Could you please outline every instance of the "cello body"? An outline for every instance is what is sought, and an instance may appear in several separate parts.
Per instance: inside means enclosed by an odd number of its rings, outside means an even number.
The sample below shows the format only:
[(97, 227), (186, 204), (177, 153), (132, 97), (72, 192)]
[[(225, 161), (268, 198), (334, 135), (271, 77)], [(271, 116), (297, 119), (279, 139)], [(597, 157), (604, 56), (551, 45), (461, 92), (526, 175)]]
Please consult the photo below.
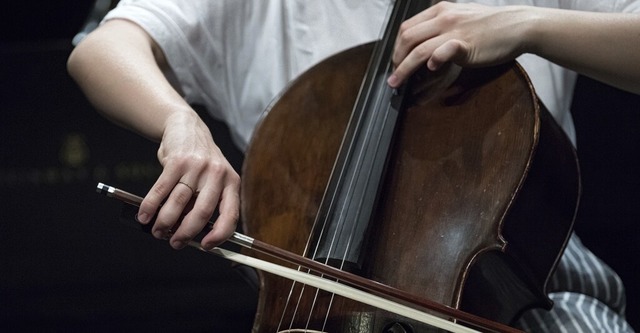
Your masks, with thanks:
[[(512, 323), (522, 311), (532, 307), (552, 307), (546, 295), (546, 287), (571, 233), (580, 190), (577, 161), (572, 144), (540, 104), (526, 75), (516, 63), (484, 69), (464, 70), (451, 88), (424, 105), (409, 105), (400, 117), (374, 212), (367, 232), (366, 257), (357, 274), (428, 299), (505, 324)], [(365, 44), (340, 53), (314, 66), (297, 79), (270, 107), (256, 129), (246, 155), (242, 171), (241, 220), (245, 234), (291, 252), (310, 257), (317, 214), (334, 167), (374, 44)], [(389, 313), (260, 272), (260, 296), (253, 332), (429, 332), (431, 328)]]

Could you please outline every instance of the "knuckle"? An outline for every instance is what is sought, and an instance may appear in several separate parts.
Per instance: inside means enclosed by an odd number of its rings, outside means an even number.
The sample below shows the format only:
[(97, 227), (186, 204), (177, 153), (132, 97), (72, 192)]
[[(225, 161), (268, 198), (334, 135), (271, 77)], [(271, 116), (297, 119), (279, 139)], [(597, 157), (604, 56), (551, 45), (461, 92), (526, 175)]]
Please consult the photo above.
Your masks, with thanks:
[(231, 210), (233, 211), (222, 213), (219, 219), (223, 219), (226, 220), (231, 221), (234, 225), (238, 223), (239, 219), (239, 212), (236, 210)]
[(398, 34), (400, 36), (404, 35), (410, 28), (411, 26), (409, 22), (405, 21), (401, 23), (399, 27)]
[(413, 42), (413, 37), (409, 28), (410, 27), (406, 27), (404, 30), (401, 25), (401, 28), (400, 32), (398, 36), (398, 41), (400, 45), (411, 45)]
[(184, 190), (178, 191), (174, 191), (174, 199), (177, 204), (181, 206), (186, 206), (187, 204), (191, 199), (192, 195), (191, 190), (190, 190), (186, 188)]
[(192, 210), (191, 213), (192, 217), (196, 220), (201, 221), (205, 221), (205, 222), (209, 220), (213, 214), (215, 210), (214, 205), (206, 205), (204, 207)]
[(454, 3), (446, 1), (440, 1), (438, 2), (432, 6), (439, 14), (448, 12), (453, 9), (454, 9), (456, 5)]
[(241, 181), (240, 175), (235, 172), (233, 172), (228, 175), (228, 180), (231, 184), (235, 185), (239, 185)]
[(436, 19), (439, 27), (448, 27), (452, 25), (453, 20), (450, 13), (441, 13)]
[(212, 162), (208, 167), (208, 173), (210, 174), (217, 179), (223, 177), (226, 171), (226, 170), (222, 164), (217, 162)]
[(223, 180), (227, 182), (239, 182), (239, 177), (237, 174), (229, 164), (221, 161), (217, 161), (211, 163), (208, 169), (210, 174), (215, 178)]
[(157, 183), (152, 187), (150, 195), (148, 197), (149, 200), (155, 203), (158, 199), (156, 198), (161, 198), (165, 196), (165, 194), (169, 192), (169, 186), (164, 183)]
[(441, 9), (448, 8), (449, 4), (450, 6), (449, 2), (441, 1), (433, 5), (432, 8), (437, 9)]
[(170, 230), (173, 225), (173, 224), (169, 219), (165, 218), (164, 214), (159, 214), (153, 226), (152, 231), (154, 237), (159, 238), (159, 239), (165, 237)]
[(179, 231), (174, 234), (174, 237), (178, 240), (179, 240), (183, 242), (191, 240), (195, 238), (198, 234), (198, 230), (196, 229), (185, 229), (181, 228)]
[(219, 175), (222, 175), (226, 173), (228, 169), (227, 168), (227, 164), (220, 161), (214, 161), (210, 163), (210, 168), (212, 171), (213, 172)]
[(187, 170), (194, 170), (202, 169), (206, 164), (206, 159), (199, 155), (195, 154), (179, 153), (181, 154), (175, 154), (165, 159), (165, 169), (174, 170), (180, 172), (184, 172)]
[(239, 209), (235, 208), (236, 209), (230, 209), (228, 210), (224, 213), (227, 217), (235, 222), (237, 222), (240, 218), (240, 214)]
[(448, 12), (444, 12), (438, 16), (438, 20), (439, 20), (441, 26), (447, 27), (451, 27), (456, 25), (460, 19), (459, 15), (453, 12), (447, 11)]
[(430, 57), (431, 53), (430, 49), (429, 48), (426, 43), (423, 43), (418, 45), (414, 48), (412, 52), (414, 57), (415, 58), (419, 61), (423, 61)]

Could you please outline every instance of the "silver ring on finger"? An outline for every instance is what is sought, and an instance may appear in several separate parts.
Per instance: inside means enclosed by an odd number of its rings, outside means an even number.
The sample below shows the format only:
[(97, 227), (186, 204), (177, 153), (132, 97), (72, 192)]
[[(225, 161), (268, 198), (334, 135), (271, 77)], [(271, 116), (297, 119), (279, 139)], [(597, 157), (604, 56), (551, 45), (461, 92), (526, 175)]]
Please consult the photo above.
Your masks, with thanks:
[(195, 188), (186, 183), (182, 181), (179, 181), (178, 184), (181, 184), (189, 188), (192, 192), (192, 196), (196, 196), (198, 193), (198, 191), (194, 189)]

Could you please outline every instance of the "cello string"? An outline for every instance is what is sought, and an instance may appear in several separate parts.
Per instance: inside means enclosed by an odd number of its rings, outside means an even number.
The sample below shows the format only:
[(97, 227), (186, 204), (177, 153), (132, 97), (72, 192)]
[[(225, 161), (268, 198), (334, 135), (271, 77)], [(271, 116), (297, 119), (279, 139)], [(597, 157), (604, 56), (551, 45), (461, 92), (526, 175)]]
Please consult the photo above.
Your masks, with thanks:
[[(364, 134), (364, 144), (354, 148), (354, 142), (352, 141), (349, 147), (349, 151), (356, 150), (357, 156), (353, 175), (347, 187), (347, 196), (350, 200), (345, 200), (339, 210), (341, 213), (339, 222), (344, 222), (346, 218), (343, 212), (354, 204), (362, 206), (364, 198), (357, 200), (351, 200), (355, 196), (354, 184), (363, 170), (362, 166), (365, 162), (363, 157), (366, 153), (366, 148), (372, 146), (378, 148), (382, 139), (379, 135), (378, 140), (372, 139), (374, 133), (373, 128), (376, 123), (377, 118), (369, 118), (366, 123)], [(379, 112), (384, 109), (381, 128), (385, 128), (385, 124), (388, 123), (390, 112), (390, 100), (385, 98), (384, 90), (391, 90), (384, 79), (377, 78), (370, 81), (370, 86), (366, 89), (367, 93), (366, 101), (371, 99), (372, 94), (375, 98), (375, 103), (361, 106), (363, 110), (353, 111), (363, 115), (366, 112)], [(380, 68), (384, 67), (384, 73), (389, 75), (391, 67), (391, 62), (386, 60), (390, 60), (379, 56), (372, 68)], [(348, 239), (347, 249), (343, 255), (341, 262), (341, 268), (344, 267), (347, 253), (353, 239), (354, 229), (357, 225), (352, 222), (351, 231), (347, 234), (351, 235)], [(393, 37), (391, 34), (386, 34), (386, 29), (383, 29), (383, 38), (378, 44), (389, 46)], [(398, 19), (398, 16), (402, 18), (406, 17), (411, 0), (407, 0), (405, 9), (400, 15), (397, 11), (394, 17), (389, 17), (389, 21)], [(361, 216), (362, 210), (358, 209), (354, 220), (358, 220)], [(339, 230), (335, 230), (332, 240), (332, 247), (335, 242), (336, 236)], [(368, 188), (367, 183), (368, 185), (371, 178), (367, 176), (364, 188)], [(323, 226), (326, 227), (327, 221), (329, 214), (326, 214)], [(341, 174), (344, 174), (346, 166), (342, 165)], [(374, 156), (378, 156), (379, 150), (375, 150)], [(332, 198), (332, 202), (335, 202), (335, 194)], [(345, 223), (339, 223), (343, 229)], [(367, 107), (372, 104), (374, 107)], [(374, 140), (376, 144), (371, 144)], [(399, 6), (400, 0), (396, 5)], [(371, 75), (370, 71), (367, 75)], [(376, 93), (372, 93), (375, 89)]]
[[(327, 256), (324, 260), (324, 264), (328, 264), (330, 259), (333, 255), (331, 254), (337, 242), (338, 235), (345, 233), (350, 236), (347, 239), (347, 243), (341, 256), (338, 268), (342, 270), (345, 266), (348, 253), (351, 248), (357, 224), (356, 222), (360, 216), (360, 211), (357, 212), (353, 222), (348, 226), (346, 224), (346, 216), (343, 214), (354, 204), (359, 205), (362, 203), (363, 197), (359, 200), (354, 200), (355, 193), (355, 183), (363, 169), (365, 151), (367, 146), (366, 142), (371, 142), (372, 132), (374, 125), (374, 119), (368, 119), (365, 124), (364, 132), (365, 137), (363, 146), (357, 147), (350, 146), (350, 151), (355, 150), (356, 157), (355, 160), (355, 170), (346, 186), (346, 198), (337, 209), (339, 216), (337, 224), (340, 227), (335, 229), (332, 234)], [(325, 329), (335, 298), (335, 294), (332, 294), (329, 299), (329, 303), (325, 311), (325, 317), (322, 329)], [(312, 306), (309, 315), (310, 318), (316, 306), (320, 290), (316, 289)], [(323, 231), (328, 225), (328, 221), (331, 215), (325, 215), (323, 225)], [(312, 257), (316, 259), (319, 246), (318, 242)], [(346, 166), (342, 166), (341, 174), (345, 174)], [(335, 201), (335, 195), (331, 201)], [(345, 230), (347, 226), (349, 230)]]
[[(342, 292), (349, 290), (361, 295), (353, 299), (358, 300), (362, 297), (367, 298), (359, 302), (376, 306), (369, 303), (370, 296), (377, 297), (376, 292), (380, 295), (395, 295), (386, 288), (379, 289), (385, 285), (369, 285), (363, 281), (367, 279), (323, 265), (301, 256), (281, 249), (239, 233), (235, 233), (229, 241), (242, 247), (255, 250), (276, 258), (308, 268), (317, 272), (322, 272), (327, 276), (333, 276), (337, 280), (345, 282), (341, 283), (305, 273), (273, 263), (269, 263), (259, 259), (217, 248), (209, 251), (203, 249), (197, 241), (191, 241), (189, 245), (203, 251), (220, 255), (226, 259), (240, 263), (243, 263), (262, 271), (262, 264), (272, 268), (263, 270), (290, 280), (299, 281), (304, 285), (308, 284), (316, 288), (330, 290), (346, 297)], [(498, 323), (433, 302), (416, 300), (409, 296), (396, 295), (390, 299), (385, 297), (381, 301), (386, 304), (381, 308), (398, 314), (402, 314), (386, 307), (400, 304), (391, 299), (404, 300), (425, 309), (429, 309), (445, 317), (458, 320), (492, 332), (515, 333), (523, 333), (518, 330), (503, 324)], [(139, 207), (143, 198), (102, 183), (98, 183), (96, 190), (100, 194), (120, 200), (129, 205)], [(346, 285), (361, 286), (355, 289)], [(324, 286), (319, 286), (321, 279)], [(426, 317), (434, 316), (424, 313)], [(305, 281), (316, 281), (310, 284)], [(250, 265), (252, 261), (257, 265)], [(213, 221), (208, 221), (212, 225)], [(366, 290), (375, 294), (368, 293)]]
[[(287, 311), (286, 311), (289, 306), (291, 297), (293, 296), (293, 292), (297, 281), (293, 280), (291, 284), (292, 285), (290, 289), (290, 291), (287, 297), (287, 301), (285, 303), (279, 323), (277, 327), (277, 331), (281, 331), (283, 322), (284, 322)], [(295, 314), (297, 311), (297, 305), (295, 309), (294, 308), (294, 313), (289, 323), (289, 329), (292, 329), (293, 323), (294, 317), (295, 319)], [(302, 266), (298, 266), (298, 271), (301, 271)], [(301, 287), (304, 288), (304, 285)], [(299, 305), (300, 301), (298, 301)]]
[(422, 322), (428, 325), (443, 329), (456, 333), (480, 333), (475, 329), (464, 326), (452, 321), (432, 315), (426, 312), (418, 310), (382, 297), (354, 288), (309, 274), (301, 273), (296, 270), (227, 250), (216, 248), (209, 250), (205, 250), (199, 243), (192, 240), (187, 244), (190, 246), (204, 252), (214, 254), (237, 263), (246, 265), (267, 272), (291, 279), (299, 280), (306, 284), (319, 288), (328, 289), (335, 293), (355, 300), (364, 303)]
[[(332, 256), (331, 254), (336, 244), (339, 234), (344, 232), (348, 235), (346, 247), (342, 256), (339, 267), (343, 269), (345, 265), (347, 256), (351, 248), (357, 223), (351, 223), (350, 230), (345, 230), (345, 225), (346, 217), (344, 213), (347, 209), (353, 205), (357, 205), (361, 206), (365, 198), (361, 196), (360, 200), (353, 200), (354, 194), (354, 184), (363, 171), (362, 165), (366, 162), (363, 157), (366, 153), (366, 149), (372, 144), (373, 128), (376, 124), (376, 117), (369, 117), (365, 119), (364, 124), (362, 119), (364, 114), (371, 105), (370, 109), (377, 110), (385, 110), (385, 114), (383, 118), (383, 124), (387, 122), (388, 118), (389, 109), (382, 106), (384, 99), (380, 91), (386, 89), (391, 89), (385, 84), (386, 80), (376, 80), (375, 77), (368, 79), (369, 85), (366, 89), (366, 96), (364, 100), (370, 100), (372, 95), (376, 98), (373, 104), (368, 104), (362, 105), (353, 113), (358, 115), (358, 119), (353, 118), (349, 121), (357, 121), (359, 133), (364, 133), (364, 145), (357, 145), (353, 137), (349, 140), (344, 140), (341, 150), (346, 146), (347, 152), (347, 156), (355, 155), (355, 169), (348, 180), (348, 184), (341, 185), (346, 187), (346, 199), (336, 207), (337, 193), (341, 188), (337, 187), (334, 189), (329, 201), (328, 212), (339, 212), (337, 226), (330, 237), (328, 254), (323, 263), (327, 264)], [(401, 8), (398, 1), (393, 8), (389, 8), (387, 16), (387, 24), (383, 25), (380, 35), (382, 36), (381, 41), (377, 43), (377, 48), (381, 47), (380, 45), (392, 46), (391, 41), (394, 36), (386, 32), (391, 21), (398, 19), (398, 14), (402, 18), (406, 16), (406, 6), (404, 12), (400, 13), (396, 8)], [(333, 215), (327, 213), (320, 221), (316, 220), (313, 225), (321, 225), (318, 238), (320, 241), (327, 231), (329, 218)], [(375, 58), (375, 63), (370, 65), (372, 69), (385, 67), (385, 73), (389, 73), (391, 61), (386, 61), (384, 67), (381, 63), (385, 58), (380, 56)], [(345, 177), (347, 173), (347, 166), (344, 164), (334, 166), (333, 176), (337, 174), (339, 180)], [(316, 289), (306, 323), (309, 323), (317, 305), (320, 291)], [(294, 313), (292, 318), (294, 319), (300, 306), (301, 299), (306, 290), (303, 286), (300, 291)], [(334, 295), (331, 295), (329, 303), (325, 315), (325, 325), (334, 301)], [(284, 317), (287, 309), (291, 301), (295, 286), (295, 283), (291, 286), (290, 295), (287, 300), (283, 316)], [(316, 242), (311, 258), (316, 260), (319, 250), (320, 242)], [(358, 221), (362, 213), (358, 209), (354, 221)], [(367, 76), (375, 75), (376, 71), (368, 70)], [(381, 139), (379, 139), (375, 146), (376, 148)], [(364, 185), (369, 183), (368, 177)], [(310, 245), (311, 237), (306, 245)], [(406, 4), (411, 2), (407, 0)], [(319, 230), (314, 227), (313, 230)], [(381, 52), (377, 50), (373, 52)], [(377, 150), (374, 154), (378, 154)]]
[[(351, 184), (347, 187), (348, 191), (347, 198), (340, 209), (340, 213), (346, 211), (350, 206), (356, 204), (361, 208), (365, 200), (363, 196), (356, 200), (353, 199), (355, 193), (353, 184), (363, 171), (362, 165), (366, 162), (364, 157), (367, 148), (373, 145), (374, 149), (374, 160), (378, 160), (381, 149), (379, 149), (382, 139), (382, 135), (374, 136), (374, 128), (378, 120), (382, 122), (379, 128), (386, 128), (391, 112), (391, 104), (390, 99), (386, 98), (385, 90), (390, 89), (384, 80), (377, 78), (370, 81), (370, 85), (367, 90), (367, 100), (371, 99), (371, 95), (375, 96), (375, 101), (370, 104), (365, 104), (359, 112), (362, 114), (365, 112), (383, 112), (378, 116), (368, 118), (364, 131), (364, 142), (361, 146), (357, 147), (357, 154), (355, 172), (351, 179)], [(339, 269), (343, 269), (346, 263), (349, 250), (351, 249), (357, 223), (353, 222), (351, 225), (346, 247), (342, 256)], [(372, 68), (384, 68), (383, 73), (389, 74), (392, 64), (387, 57), (379, 57)], [(407, 0), (405, 10), (401, 13), (395, 10), (394, 14), (387, 14), (388, 20), (386, 25), (391, 24), (392, 20), (397, 20), (399, 14), (402, 19), (406, 17), (411, 1)], [(394, 37), (383, 29), (382, 33), (383, 37), (379, 43), (387, 47), (392, 46), (391, 41)], [(325, 314), (325, 322), (327, 321), (336, 294), (332, 294), (330, 303)], [(361, 218), (362, 213), (362, 209), (356, 209), (356, 215), (353, 217), (356, 222)], [(364, 188), (368, 189), (372, 177), (368, 176), (366, 179)], [(341, 214), (341, 220), (339, 224), (344, 230), (344, 222), (345, 216)], [(389, 149), (386, 149), (382, 158), (386, 160)], [(332, 247), (336, 238), (335, 233), (332, 242)]]
[[(389, 122), (392, 110), (389, 95), (391, 88), (386, 85), (386, 81), (376, 77), (377, 80), (371, 80), (367, 92), (367, 100), (372, 100), (373, 102), (362, 106), (360, 111), (353, 111), (360, 114), (369, 113), (379, 114), (378, 116), (365, 118), (365, 127), (359, 132), (364, 134), (363, 144), (351, 148), (357, 155), (355, 159), (356, 163), (355, 171), (351, 176), (347, 189), (347, 197), (338, 210), (341, 213), (349, 210), (351, 206), (363, 207), (365, 198), (364, 196), (354, 199), (356, 193), (354, 184), (363, 172), (367, 172), (363, 166), (367, 161), (364, 157), (369, 147), (373, 147), (373, 154), (374, 160), (386, 160), (389, 149), (381, 149), (380, 146), (384, 136), (378, 135), (379, 128), (385, 128)], [(331, 249), (336, 241), (336, 234), (346, 231), (349, 236), (340, 262), (339, 269), (344, 269), (348, 254), (353, 244), (357, 223), (351, 223), (350, 230), (345, 231), (345, 215), (341, 214), (338, 224), (342, 228), (334, 233), (331, 243)], [(387, 57), (377, 57), (376, 64), (372, 64), (372, 68), (383, 68), (382, 72), (386, 74), (390, 73), (391, 63)], [(326, 323), (336, 295), (332, 295), (325, 314), (325, 323)], [(353, 217), (354, 222), (360, 220), (363, 213), (362, 208), (357, 208)], [(390, 46), (391, 34), (386, 34), (380, 44)], [(367, 189), (371, 187), (371, 176), (366, 176), (363, 188)], [(390, 21), (400, 15), (406, 17), (408, 7), (405, 7), (405, 11), (399, 15), (397, 11), (394, 18), (388, 15)], [(379, 157), (381, 151), (384, 156)]]
[[(347, 143), (347, 155), (355, 154), (355, 167), (348, 180), (349, 184), (343, 184), (346, 188), (346, 199), (340, 203), (340, 207), (335, 207), (338, 188), (335, 189), (330, 201), (330, 207), (339, 213), (337, 224), (340, 227), (335, 229), (331, 237), (327, 258), (323, 262), (328, 263), (338, 238), (338, 234), (344, 233), (348, 234), (346, 247), (343, 252), (339, 267), (342, 270), (345, 266), (347, 256), (353, 244), (355, 229), (362, 213), (360, 209), (356, 209), (354, 220), (349, 229), (345, 230), (345, 222), (347, 218), (345, 212), (354, 205), (363, 206), (364, 196), (357, 200), (353, 199), (355, 195), (355, 188), (354, 184), (362, 174), (366, 151), (370, 146), (377, 147), (382, 139), (379, 135), (377, 142), (373, 136), (376, 121), (381, 118), (369, 117), (362, 120), (366, 112), (379, 112), (384, 109), (382, 118), (383, 129), (389, 118), (389, 100), (385, 98), (384, 89), (390, 89), (386, 84), (386, 80), (374, 77), (368, 79), (369, 84), (367, 88), (362, 90), (367, 91), (364, 100), (373, 100), (373, 102), (359, 106), (353, 113), (359, 116), (357, 119), (352, 117), (351, 121), (358, 120), (359, 133), (364, 136), (364, 144), (358, 145), (353, 138)], [(388, 21), (381, 33), (382, 37), (376, 47), (381, 48), (380, 44), (387, 47), (393, 46), (391, 41), (394, 37), (391, 33), (387, 33), (386, 28), (392, 21), (406, 16), (408, 5), (403, 12), (397, 11), (393, 8), (395, 14), (387, 14)], [(376, 56), (374, 62), (367, 73), (368, 77), (378, 73), (370, 69), (384, 68), (384, 73), (388, 73), (391, 66), (389, 59), (382, 56)], [(325, 234), (331, 214), (326, 214), (322, 223), (321, 235)], [(334, 295), (332, 295), (325, 313), (325, 324), (328, 320), (328, 317), (334, 302)], [(313, 300), (313, 304), (308, 316), (311, 316), (317, 304), (320, 291), (316, 290)], [(340, 179), (347, 173), (347, 166), (343, 164), (337, 168)], [(312, 259), (317, 258), (320, 243), (316, 243)], [(369, 188), (369, 176), (365, 181), (365, 188)], [(379, 150), (374, 150), (374, 156), (378, 156)], [(385, 50), (379, 49), (376, 54)], [(409, 0), (404, 4), (410, 4)]]
[[(375, 103), (377, 105), (373, 109), (377, 112), (383, 111), (383, 118), (382, 116), (383, 128), (388, 123), (391, 112), (391, 107), (389, 101), (381, 97), (384, 95), (380, 93), (376, 96), (380, 96)], [(347, 259), (348, 252), (351, 248), (354, 239), (355, 229), (357, 225), (356, 223), (352, 223), (349, 233), (349, 237), (340, 263), (339, 269), (344, 269)], [(375, 141), (374, 147), (379, 147), (379, 144), (382, 139), (379, 135), (378, 140), (372, 139), (371, 129), (374, 125), (372, 120), (368, 126), (366, 142)], [(335, 298), (335, 294), (332, 294), (325, 316), (325, 325), (328, 320), (329, 315)], [(342, 209), (348, 209), (349, 205), (357, 204), (361, 204), (364, 199), (362, 196), (359, 200), (348, 200)], [(361, 216), (362, 212), (359, 208), (354, 218), (357, 221)], [(383, 85), (379, 85), (378, 90), (380, 92), (386, 89), (391, 89)], [(358, 158), (358, 165), (362, 164), (363, 158)], [(362, 169), (357, 167), (358, 173), (360, 173)], [(352, 191), (350, 191), (349, 197), (353, 197)], [(361, 149), (360, 154), (361, 155), (365, 154)], [(378, 155), (379, 150), (376, 150), (375, 155)], [(335, 243), (335, 238), (331, 241)], [(367, 183), (369, 182), (369, 178), (367, 178)], [(323, 330), (326, 328), (323, 324)], [(387, 69), (391, 66), (388, 64)], [(353, 188), (353, 185), (348, 188)], [(369, 186), (365, 186), (366, 189)]]

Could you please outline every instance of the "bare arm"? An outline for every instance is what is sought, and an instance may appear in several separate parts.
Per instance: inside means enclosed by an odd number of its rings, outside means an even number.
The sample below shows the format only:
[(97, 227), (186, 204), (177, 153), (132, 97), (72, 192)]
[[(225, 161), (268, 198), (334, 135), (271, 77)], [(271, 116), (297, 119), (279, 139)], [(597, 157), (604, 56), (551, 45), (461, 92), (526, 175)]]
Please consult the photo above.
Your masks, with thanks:
[(159, 66), (165, 66), (163, 55), (154, 41), (139, 27), (133, 23), (122, 20), (115, 20), (106, 23), (84, 39), (72, 53), (68, 61), (69, 72), (96, 108), (112, 120), (156, 141), (161, 141), (165, 121), (170, 114), (179, 110), (186, 112), (191, 109), (165, 79)]
[(533, 53), (565, 67), (630, 92), (640, 93), (640, 14), (597, 13), (524, 6), (511, 6), (493, 7), (474, 4), (456, 4), (441, 2), (405, 22), (398, 37), (394, 59), (396, 70), (388, 82), (396, 87), (421, 65), (425, 63), (433, 71), (448, 62), (471, 67), (491, 65), (511, 60), (524, 53)]
[(162, 51), (144, 30), (132, 22), (121, 20), (113, 20), (104, 24), (82, 41), (72, 53), (68, 61), (68, 70), (95, 107), (107, 117), (117, 123), (160, 143), (158, 158), (163, 167), (162, 173), (145, 198), (138, 213), (138, 219), (143, 223), (148, 223), (153, 215), (158, 214), (153, 229), (154, 236), (163, 239), (176, 224), (182, 212), (186, 210), (187, 214), (171, 239), (171, 245), (175, 248), (181, 248), (203, 228), (211, 217), (216, 207), (219, 206), (220, 215), (212, 230), (202, 241), (204, 247), (210, 248), (228, 238), (235, 229), (239, 213), (239, 178), (215, 144), (207, 127), (195, 112), (165, 78), (161, 70), (166, 64)]

